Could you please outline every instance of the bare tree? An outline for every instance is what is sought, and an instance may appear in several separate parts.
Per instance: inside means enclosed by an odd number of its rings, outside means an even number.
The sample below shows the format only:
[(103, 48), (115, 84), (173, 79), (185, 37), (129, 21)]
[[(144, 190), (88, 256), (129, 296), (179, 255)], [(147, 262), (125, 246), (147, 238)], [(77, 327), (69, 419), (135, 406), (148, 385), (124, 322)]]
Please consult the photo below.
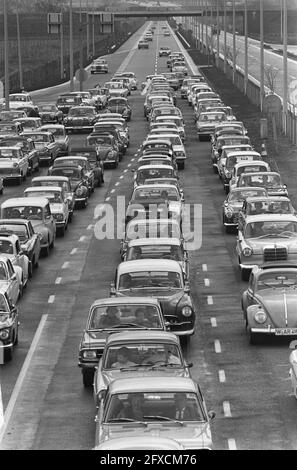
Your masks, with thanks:
[(265, 85), (270, 89), (272, 93), (275, 93), (276, 89), (276, 81), (279, 74), (279, 72), (277, 69), (270, 65), (268, 65), (264, 68), (265, 80)]

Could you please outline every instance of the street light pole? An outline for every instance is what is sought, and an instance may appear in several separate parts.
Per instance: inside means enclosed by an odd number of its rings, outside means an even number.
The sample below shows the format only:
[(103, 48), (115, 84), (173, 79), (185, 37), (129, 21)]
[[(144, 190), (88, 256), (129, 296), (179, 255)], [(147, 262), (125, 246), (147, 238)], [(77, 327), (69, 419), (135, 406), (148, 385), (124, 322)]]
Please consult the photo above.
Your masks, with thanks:
[(20, 90), (23, 90), (24, 86), (23, 79), (22, 60), (21, 45), (20, 31), (19, 14), (19, 0), (17, 0), (16, 5), (16, 12), (17, 32), (18, 52), (19, 73), (19, 78)]
[(287, 3), (285, 0), (283, 3), (283, 128), (285, 135), (287, 131), (287, 112), (288, 90), (288, 65), (287, 58), (288, 26), (287, 20), (288, 20), (287, 14), (288, 12), (287, 7)]
[(235, 83), (236, 69), (236, 24), (235, 5), (235, 0), (233, 0), (233, 22), (233, 83)]
[(69, 11), (70, 16), (69, 20), (70, 28), (69, 32), (70, 40), (70, 47), (69, 52), (70, 56), (69, 58), (70, 78), (70, 91), (73, 92), (74, 90), (74, 76), (73, 47), (73, 15), (72, 0), (70, 0)]
[(95, 57), (95, 15), (94, 4), (94, 0), (93, 0), (92, 7), (92, 13), (93, 11), (92, 18), (92, 52), (93, 60)]
[(227, 67), (227, 56), (226, 52), (227, 46), (227, 0), (224, 0), (224, 72), (226, 75)]
[(79, 66), (80, 71), (79, 78), (79, 90), (82, 91), (83, 91), (83, 79), (82, 81), (83, 75), (83, 37), (82, 30), (83, 32), (82, 15), (82, 0), (80, 0), (80, 4), (79, 23), (79, 29), (80, 47)]
[(9, 100), (9, 64), (8, 43), (8, 30), (7, 9), (7, 0), (4, 0), (4, 52), (5, 74), (5, 110), (9, 110), (10, 105)]
[(264, 25), (263, 4), (263, 0), (260, 0), (260, 104), (261, 112), (263, 109), (264, 89)]
[(60, 33), (60, 62), (61, 78), (63, 81), (64, 75), (64, 40), (63, 21), (63, 10), (61, 7), (61, 14)]
[(219, 69), (220, 52), (220, 33), (219, 16), (219, 0), (217, 0), (217, 15), (216, 13), (217, 21), (217, 66)]
[(86, 19), (87, 37), (87, 60), (89, 60), (90, 52), (90, 39), (89, 16), (89, 0), (86, 0)]
[(244, 83), (244, 90), (245, 94), (247, 94), (248, 78), (248, 65), (249, 67), (248, 60), (248, 15), (247, 4), (247, 0), (245, 0), (245, 4), (244, 21), (245, 41), (245, 66), (244, 68), (245, 72)]

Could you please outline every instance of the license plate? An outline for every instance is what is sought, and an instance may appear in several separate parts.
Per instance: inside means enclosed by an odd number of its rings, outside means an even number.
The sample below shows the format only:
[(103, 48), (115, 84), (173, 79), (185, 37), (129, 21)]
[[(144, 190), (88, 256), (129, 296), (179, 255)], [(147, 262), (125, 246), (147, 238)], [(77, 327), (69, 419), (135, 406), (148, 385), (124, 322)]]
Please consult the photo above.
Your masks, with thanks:
[(297, 335), (297, 328), (282, 328), (280, 329), (276, 329), (275, 332), (276, 335), (279, 335), (283, 336), (288, 335)]

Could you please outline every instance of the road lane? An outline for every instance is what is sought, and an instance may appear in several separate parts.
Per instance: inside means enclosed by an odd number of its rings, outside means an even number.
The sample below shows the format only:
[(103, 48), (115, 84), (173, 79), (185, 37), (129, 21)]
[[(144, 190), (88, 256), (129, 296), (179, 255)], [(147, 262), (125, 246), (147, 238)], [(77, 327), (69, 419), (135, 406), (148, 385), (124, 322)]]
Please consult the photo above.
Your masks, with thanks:
[[(201, 250), (190, 252), (190, 271), (191, 285), (198, 313), (196, 332), (186, 353), (187, 359), (193, 362), (192, 375), (200, 383), (209, 409), (215, 409), (217, 416), (212, 427), (215, 448), (264, 449), (296, 449), (296, 426), (297, 410), (288, 379), (288, 342), (275, 341), (255, 347), (248, 346), (240, 307), (241, 293), (247, 286), (241, 281), (234, 250), (236, 237), (224, 234), (221, 222), (221, 207), (224, 197), (221, 185), (210, 164), (210, 145), (206, 142), (198, 142), (193, 121), (193, 110), (180, 98), (178, 102), (186, 122), (188, 159), (185, 170), (179, 173), (186, 201), (203, 205), (203, 241)], [(67, 235), (71, 238), (66, 251), (57, 247), (59, 260), (58, 267), (54, 256), (47, 260), (47, 266), (35, 291), (35, 306), (51, 317), (36, 352), (10, 426), (3, 442), (4, 448), (61, 449), (90, 449), (94, 444), (94, 420), (95, 412), (91, 390), (83, 389), (80, 371), (76, 366), (78, 345), (84, 327), (89, 306), (95, 298), (108, 296), (115, 269), (120, 260), (118, 240), (97, 240), (88, 228), (96, 223), (92, 217), (97, 204), (108, 199), (114, 208), (118, 194), (129, 197), (132, 188), (134, 155), (149, 129), (143, 114), (143, 98), (138, 91), (129, 98), (134, 110), (131, 125), (131, 147), (116, 171), (108, 172), (110, 179), (107, 189), (98, 191), (87, 210), (80, 213), (78, 230)], [(155, 72), (156, 34), (149, 50), (136, 51), (129, 68), (135, 72), (141, 83), (147, 74)], [(158, 46), (169, 46), (174, 50), (179, 50), (173, 38), (165, 38), (161, 33)], [(167, 71), (165, 58), (159, 58), (158, 72)], [(49, 295), (55, 295), (54, 305), (47, 305)], [(31, 299), (33, 282), (28, 291)], [(57, 277), (61, 277), (61, 283), (55, 284)], [(71, 257), (72, 248), (79, 248)], [(48, 260), (53, 265), (48, 269)], [(15, 366), (14, 359), (9, 366)], [(78, 241), (85, 236), (84, 242)]]

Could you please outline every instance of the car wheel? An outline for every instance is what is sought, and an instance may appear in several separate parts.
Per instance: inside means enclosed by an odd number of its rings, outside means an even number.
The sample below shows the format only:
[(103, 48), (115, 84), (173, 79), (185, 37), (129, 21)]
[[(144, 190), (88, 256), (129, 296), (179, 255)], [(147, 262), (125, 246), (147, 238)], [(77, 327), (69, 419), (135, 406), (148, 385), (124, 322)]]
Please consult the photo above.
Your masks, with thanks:
[(12, 360), (12, 353), (13, 347), (9, 347), (11, 348), (5, 348), (4, 351), (4, 363), (8, 362)]
[(218, 174), (218, 168), (217, 167), (213, 165), (213, 170), (215, 174)]
[(69, 212), (69, 218), (68, 220), (71, 224), (73, 217), (73, 212), (71, 212), (70, 214)]
[(190, 343), (190, 336), (186, 335), (187, 336), (181, 336), (180, 338), (180, 342), (181, 346), (183, 349), (187, 349), (189, 347)]
[(249, 343), (250, 345), (254, 345), (259, 344), (259, 335), (252, 332), (250, 327), (247, 327), (247, 332)]
[(94, 375), (94, 370), (92, 369), (82, 369), (83, 383), (84, 387), (90, 387), (93, 385)]
[(65, 229), (65, 225), (63, 225), (63, 226), (59, 228), (59, 236), (64, 237), (66, 228)]
[(185, 167), (185, 162), (183, 162), (185, 161), (181, 162), (178, 164), (178, 168), (180, 169), (184, 169)]
[(55, 243), (55, 239), (53, 236), (53, 239), (49, 246), (51, 250), (52, 248), (53, 250)]
[(82, 205), (82, 206), (85, 210), (88, 204), (88, 199), (85, 199)]
[(251, 271), (248, 269), (241, 268), (241, 277), (243, 281), (249, 281), (250, 273)]
[(49, 243), (47, 246), (42, 248), (44, 257), (48, 257), (49, 255)]
[(28, 267), (28, 278), (31, 279), (33, 275), (33, 269), (32, 262), (29, 262)]

